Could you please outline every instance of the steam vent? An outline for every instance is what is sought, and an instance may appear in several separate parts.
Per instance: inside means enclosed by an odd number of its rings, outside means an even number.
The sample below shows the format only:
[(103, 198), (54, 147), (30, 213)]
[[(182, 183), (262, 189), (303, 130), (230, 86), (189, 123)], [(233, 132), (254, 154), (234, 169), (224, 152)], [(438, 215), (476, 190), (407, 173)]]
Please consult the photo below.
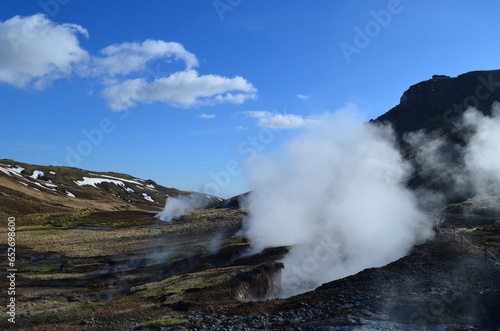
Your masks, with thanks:
[[(14, 287), (16, 326), (32, 330), (227, 330), (260, 329), (287, 330), (323, 330), (334, 327), (414, 330), (418, 328), (486, 329), (500, 327), (500, 211), (500, 161), (498, 157), (500, 117), (500, 70), (470, 72), (454, 77), (436, 75), (405, 90), (398, 105), (376, 119), (352, 128), (352, 121), (340, 115), (322, 122), (328, 129), (303, 134), (299, 143), (272, 158), (262, 160), (257, 172), (249, 175), (256, 180), (253, 191), (227, 199), (198, 192), (188, 192), (122, 173), (90, 171), (74, 167), (33, 165), (8, 159), (0, 160), (0, 212), (11, 232), (15, 232), (16, 251), (15, 268), (1, 282), (5, 288)], [(225, 178), (223, 173), (216, 173), (218, 180)]]

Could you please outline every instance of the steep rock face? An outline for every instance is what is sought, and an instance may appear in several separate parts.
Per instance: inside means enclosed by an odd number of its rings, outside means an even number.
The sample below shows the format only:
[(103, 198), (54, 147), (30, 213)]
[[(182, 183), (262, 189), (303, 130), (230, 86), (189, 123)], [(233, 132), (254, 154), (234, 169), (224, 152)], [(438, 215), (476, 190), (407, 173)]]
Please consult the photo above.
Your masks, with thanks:
[(432, 79), (415, 84), (403, 93), (399, 104), (373, 121), (392, 124), (396, 132), (400, 137), (404, 133), (424, 129), (430, 132), (436, 129), (446, 130), (451, 128), (453, 121), (469, 107), (475, 107), (485, 114), (490, 114), (493, 102), (500, 99), (500, 70), (491, 71), (475, 71), (463, 74), (453, 78), (435, 74)]
[(235, 297), (242, 300), (261, 300), (278, 297), (282, 293), (281, 284), (281, 273), (284, 266), (282, 262), (270, 262), (255, 269), (251, 274), (239, 276), (238, 285)]
[[(492, 71), (475, 71), (463, 74), (453, 78), (447, 76), (435, 75), (431, 79), (414, 85), (404, 92), (399, 105), (371, 122), (391, 124), (397, 135), (402, 153), (414, 166), (414, 173), (408, 181), (408, 186), (416, 190), (423, 189), (439, 193), (443, 199), (442, 213), (462, 214), (460, 213), (473, 214), (493, 217), (500, 214), (498, 207), (499, 197), (495, 192), (485, 194), (473, 187), (472, 182), (462, 182), (465, 167), (463, 147), (467, 144), (469, 133), (467, 127), (459, 124), (463, 113), (470, 107), (474, 107), (487, 116), (492, 116), (492, 105), (496, 102), (500, 102), (500, 70)], [(426, 138), (419, 143), (414, 141), (411, 145), (405, 142), (405, 134), (422, 130), (426, 133)], [(429, 157), (434, 161), (422, 161), (423, 156), (430, 146), (441, 146)], [(462, 184), (459, 189), (456, 184), (459, 177)]]

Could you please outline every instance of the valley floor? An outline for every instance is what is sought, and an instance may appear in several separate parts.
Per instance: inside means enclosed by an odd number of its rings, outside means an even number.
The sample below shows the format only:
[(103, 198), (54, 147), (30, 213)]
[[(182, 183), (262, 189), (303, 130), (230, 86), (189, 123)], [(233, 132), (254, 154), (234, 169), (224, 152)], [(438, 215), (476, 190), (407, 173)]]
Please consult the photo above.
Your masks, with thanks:
[[(250, 244), (238, 234), (244, 214), (238, 209), (207, 209), (197, 211), (171, 223), (165, 223), (155, 219), (153, 213), (136, 211), (106, 212), (71, 217), (62, 214), (20, 218), (17, 228), (16, 329), (43, 330), (156, 330), (160, 329), (211, 330), (244, 330), (261, 329), (310, 330), (427, 329), (500, 328), (500, 265), (491, 258), (484, 262), (484, 252), (465, 245), (461, 247), (458, 236), (453, 241), (449, 233), (437, 235), (435, 239), (415, 247), (410, 254), (384, 267), (367, 269), (355, 275), (325, 284), (313, 291), (285, 299), (263, 300), (277, 294), (282, 265), (279, 261), (287, 251), (286, 246), (269, 249), (255, 255), (244, 256)], [(483, 247), (486, 243), (493, 254), (499, 257), (500, 239), (498, 221), (488, 219), (468, 220), (451, 217), (440, 229), (461, 231), (472, 242)], [(9, 327), (5, 310), (1, 312), (3, 328)], [(0, 288), (7, 289), (7, 277), (0, 277)]]

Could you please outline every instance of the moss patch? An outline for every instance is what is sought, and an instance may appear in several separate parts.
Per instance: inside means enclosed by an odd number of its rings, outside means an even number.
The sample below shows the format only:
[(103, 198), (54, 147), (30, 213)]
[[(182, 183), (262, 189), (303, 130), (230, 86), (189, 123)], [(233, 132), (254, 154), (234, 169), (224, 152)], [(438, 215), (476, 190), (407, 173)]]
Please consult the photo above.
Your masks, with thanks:
[(60, 263), (53, 264), (49, 263), (50, 264), (47, 264), (39, 266), (29, 266), (25, 268), (21, 271), (32, 272), (48, 272), (59, 269), (61, 265)]

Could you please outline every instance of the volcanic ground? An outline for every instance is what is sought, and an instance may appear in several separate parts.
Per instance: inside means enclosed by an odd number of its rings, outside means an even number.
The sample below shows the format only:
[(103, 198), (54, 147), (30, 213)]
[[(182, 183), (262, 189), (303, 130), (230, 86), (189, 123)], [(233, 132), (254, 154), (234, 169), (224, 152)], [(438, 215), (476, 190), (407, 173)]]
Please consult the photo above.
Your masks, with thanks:
[[(248, 254), (249, 242), (239, 234), (245, 213), (237, 208), (212, 208), (195, 211), (169, 223), (155, 219), (155, 213), (144, 211), (113, 211), (72, 214), (61, 213), (19, 217), (17, 221), (17, 304), (16, 329), (35, 330), (242, 330), (264, 329), (313, 330), (423, 329), (433, 327), (437, 329), (494, 329), (500, 327), (500, 267), (491, 256), (485, 261), (484, 251), (460, 242), (460, 233), (479, 248), (487, 245), (493, 255), (500, 256), (499, 221), (491, 217), (447, 215), (432, 240), (417, 246), (406, 256), (384, 267), (367, 269), (354, 275), (325, 284), (313, 291), (289, 298), (273, 299), (280, 295), (281, 260), (290, 247), (274, 247), (252, 255)], [(0, 287), (8, 287), (6, 277), (0, 277)], [(459, 234), (453, 239), (450, 233), (453, 229)], [(7, 316), (2, 310), (2, 320)]]

